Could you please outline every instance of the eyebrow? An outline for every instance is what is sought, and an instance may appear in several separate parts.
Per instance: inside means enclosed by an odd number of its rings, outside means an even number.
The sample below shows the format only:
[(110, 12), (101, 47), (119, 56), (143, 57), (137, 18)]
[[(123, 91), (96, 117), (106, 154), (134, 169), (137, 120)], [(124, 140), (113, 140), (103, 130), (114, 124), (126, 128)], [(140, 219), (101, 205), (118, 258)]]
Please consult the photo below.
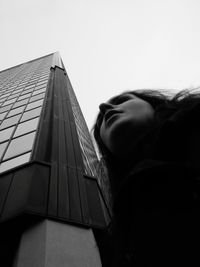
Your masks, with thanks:
[(120, 95), (115, 97), (109, 101), (111, 104), (115, 104), (117, 101), (122, 100), (125, 98), (126, 99), (127, 98), (131, 98), (129, 99), (133, 98), (137, 97), (136, 96), (129, 93), (124, 93), (126, 94)]

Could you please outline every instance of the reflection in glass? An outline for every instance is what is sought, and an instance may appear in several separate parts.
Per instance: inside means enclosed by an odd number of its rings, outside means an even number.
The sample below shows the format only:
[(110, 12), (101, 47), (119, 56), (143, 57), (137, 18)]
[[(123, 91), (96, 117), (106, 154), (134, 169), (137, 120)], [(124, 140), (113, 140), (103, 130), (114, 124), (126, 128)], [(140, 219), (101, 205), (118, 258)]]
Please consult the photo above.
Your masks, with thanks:
[(16, 137), (23, 134), (33, 131), (37, 129), (38, 121), (39, 121), (39, 117), (36, 118), (31, 120), (29, 120), (27, 121), (19, 124), (15, 132), (14, 137)]
[(33, 145), (35, 134), (35, 132), (30, 133), (17, 138), (13, 139), (10, 143), (7, 150), (5, 155), (4, 156), (3, 160), (10, 158), (23, 153), (27, 152), (31, 150)]
[(5, 171), (20, 165), (25, 164), (23, 163), (29, 162), (31, 153), (29, 153), (31, 152), (27, 153), (13, 159), (6, 161), (1, 164), (0, 165), (0, 173), (4, 172)]
[(10, 138), (15, 127), (11, 127), (4, 130), (1, 130), (0, 133), (0, 142), (6, 141), (6, 140), (10, 139)]

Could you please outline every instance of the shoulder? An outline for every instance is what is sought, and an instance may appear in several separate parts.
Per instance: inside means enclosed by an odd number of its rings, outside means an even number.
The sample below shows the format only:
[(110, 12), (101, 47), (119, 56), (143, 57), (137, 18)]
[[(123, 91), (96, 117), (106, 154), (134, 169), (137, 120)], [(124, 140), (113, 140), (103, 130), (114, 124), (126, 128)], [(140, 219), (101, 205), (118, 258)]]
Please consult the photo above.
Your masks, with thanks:
[(185, 209), (196, 206), (200, 207), (200, 179), (199, 172), (191, 166), (184, 164), (173, 163), (149, 160), (141, 163), (130, 172), (126, 179), (122, 183), (114, 204), (114, 213), (118, 221), (123, 221), (132, 220), (136, 213), (140, 210), (151, 212), (160, 211), (164, 212), (168, 210)]

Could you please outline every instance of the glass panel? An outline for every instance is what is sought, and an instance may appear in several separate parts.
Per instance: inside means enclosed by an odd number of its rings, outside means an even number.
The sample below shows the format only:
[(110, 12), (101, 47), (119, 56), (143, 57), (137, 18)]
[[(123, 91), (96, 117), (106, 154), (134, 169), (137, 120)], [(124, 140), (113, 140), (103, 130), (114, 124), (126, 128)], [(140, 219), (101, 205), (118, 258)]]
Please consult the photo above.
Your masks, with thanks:
[(23, 134), (33, 131), (37, 129), (38, 121), (39, 121), (39, 117), (36, 118), (31, 120), (25, 121), (27, 122), (21, 123), (19, 124), (16, 131), (15, 132), (14, 137), (16, 137)]
[(2, 142), (8, 140), (10, 138), (13, 131), (15, 127), (11, 127), (4, 130), (1, 130), (0, 133), (0, 142)]
[(4, 101), (8, 98), (6, 96), (5, 98), (3, 94), (0, 98), (2, 100), (0, 101)]
[(42, 107), (38, 107), (40, 108), (36, 108), (31, 110), (24, 113), (20, 121), (23, 122), (21, 121), (25, 121), (38, 116), (40, 115)]
[(23, 99), (28, 98), (31, 96), (31, 93), (30, 93), (23, 95), (18, 98), (18, 101)]
[(1, 125), (0, 128), (0, 130), (5, 128), (8, 127), (9, 127), (16, 124), (18, 122), (21, 115), (20, 113), (19, 115), (15, 116), (9, 118), (4, 120)]
[(6, 106), (7, 105), (15, 102), (17, 98), (16, 98), (9, 100), (5, 101), (3, 105), (1, 106)]
[(8, 117), (19, 114), (20, 113), (22, 113), (25, 107), (26, 106), (22, 106), (20, 107), (15, 109), (11, 109), (11, 110), (7, 116)]
[(3, 162), (0, 166), (0, 173), (4, 172), (5, 171), (15, 167), (23, 164), (27, 162), (29, 162), (31, 153), (30, 152), (25, 154), (10, 160)]
[(42, 105), (44, 100), (42, 99), (37, 101), (36, 101), (27, 105), (26, 110), (29, 110)]
[(12, 94), (16, 94), (21, 93), (22, 89), (18, 87), (18, 89), (16, 89), (16, 90), (12, 92)]
[(2, 156), (8, 143), (9, 142), (5, 142), (5, 143), (0, 144), (0, 160)]
[(35, 135), (36, 132), (33, 132), (28, 134), (17, 138), (13, 139), (10, 143), (6, 153), (3, 159), (5, 159), (4, 160), (26, 152), (32, 149), (34, 139)]
[(22, 95), (29, 93), (31, 93), (33, 91), (33, 87), (32, 89), (24, 90), (23, 91), (21, 94)]
[(31, 97), (29, 101), (29, 103), (40, 99), (43, 99), (45, 95), (44, 93), (40, 94), (39, 94)]
[(10, 95), (10, 93), (6, 93), (2, 96), (5, 97), (6, 97)]
[(25, 100), (22, 100), (18, 102), (16, 102), (13, 106), (13, 108), (20, 107), (18, 106), (26, 105), (28, 101), (28, 99), (23, 99)]
[(30, 83), (27, 85), (25, 89), (27, 90), (28, 89), (33, 89), (35, 87), (35, 83), (31, 82), (33, 83)]
[(11, 108), (13, 104), (9, 105), (6, 105), (8, 106), (2, 107), (0, 109), (0, 113), (10, 110), (10, 108)]
[(16, 97), (20, 94), (20, 92), (15, 94), (14, 93), (9, 96), (8, 99), (12, 99)]
[(7, 113), (8, 112), (3, 112), (5, 113), (0, 113), (0, 120), (3, 120), (5, 116)]
[(37, 86), (43, 85), (47, 83), (47, 81), (39, 81), (37, 84)]
[(41, 84), (43, 85), (39, 85), (35, 87), (35, 90), (39, 90), (40, 89), (48, 87), (47, 86), (47, 84)]
[(42, 93), (46, 91), (46, 88), (42, 88), (44, 89), (35, 90), (32, 95), (34, 95)]

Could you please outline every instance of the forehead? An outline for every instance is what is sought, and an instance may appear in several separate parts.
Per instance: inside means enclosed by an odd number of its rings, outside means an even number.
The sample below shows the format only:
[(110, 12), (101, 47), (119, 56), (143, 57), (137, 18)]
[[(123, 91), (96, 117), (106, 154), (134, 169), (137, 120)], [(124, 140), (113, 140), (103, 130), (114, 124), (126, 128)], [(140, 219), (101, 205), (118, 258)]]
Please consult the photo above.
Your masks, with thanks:
[(118, 100), (125, 99), (133, 99), (137, 98), (138, 99), (143, 99), (139, 97), (134, 94), (127, 92), (128, 93), (121, 94), (112, 98), (107, 101), (107, 103), (109, 103), (113, 104), (117, 103)]
[(135, 96), (130, 93), (123, 93), (125, 94), (121, 94), (113, 97), (108, 100), (107, 103), (111, 103), (115, 102), (120, 99), (127, 97), (128, 98), (134, 98)]

